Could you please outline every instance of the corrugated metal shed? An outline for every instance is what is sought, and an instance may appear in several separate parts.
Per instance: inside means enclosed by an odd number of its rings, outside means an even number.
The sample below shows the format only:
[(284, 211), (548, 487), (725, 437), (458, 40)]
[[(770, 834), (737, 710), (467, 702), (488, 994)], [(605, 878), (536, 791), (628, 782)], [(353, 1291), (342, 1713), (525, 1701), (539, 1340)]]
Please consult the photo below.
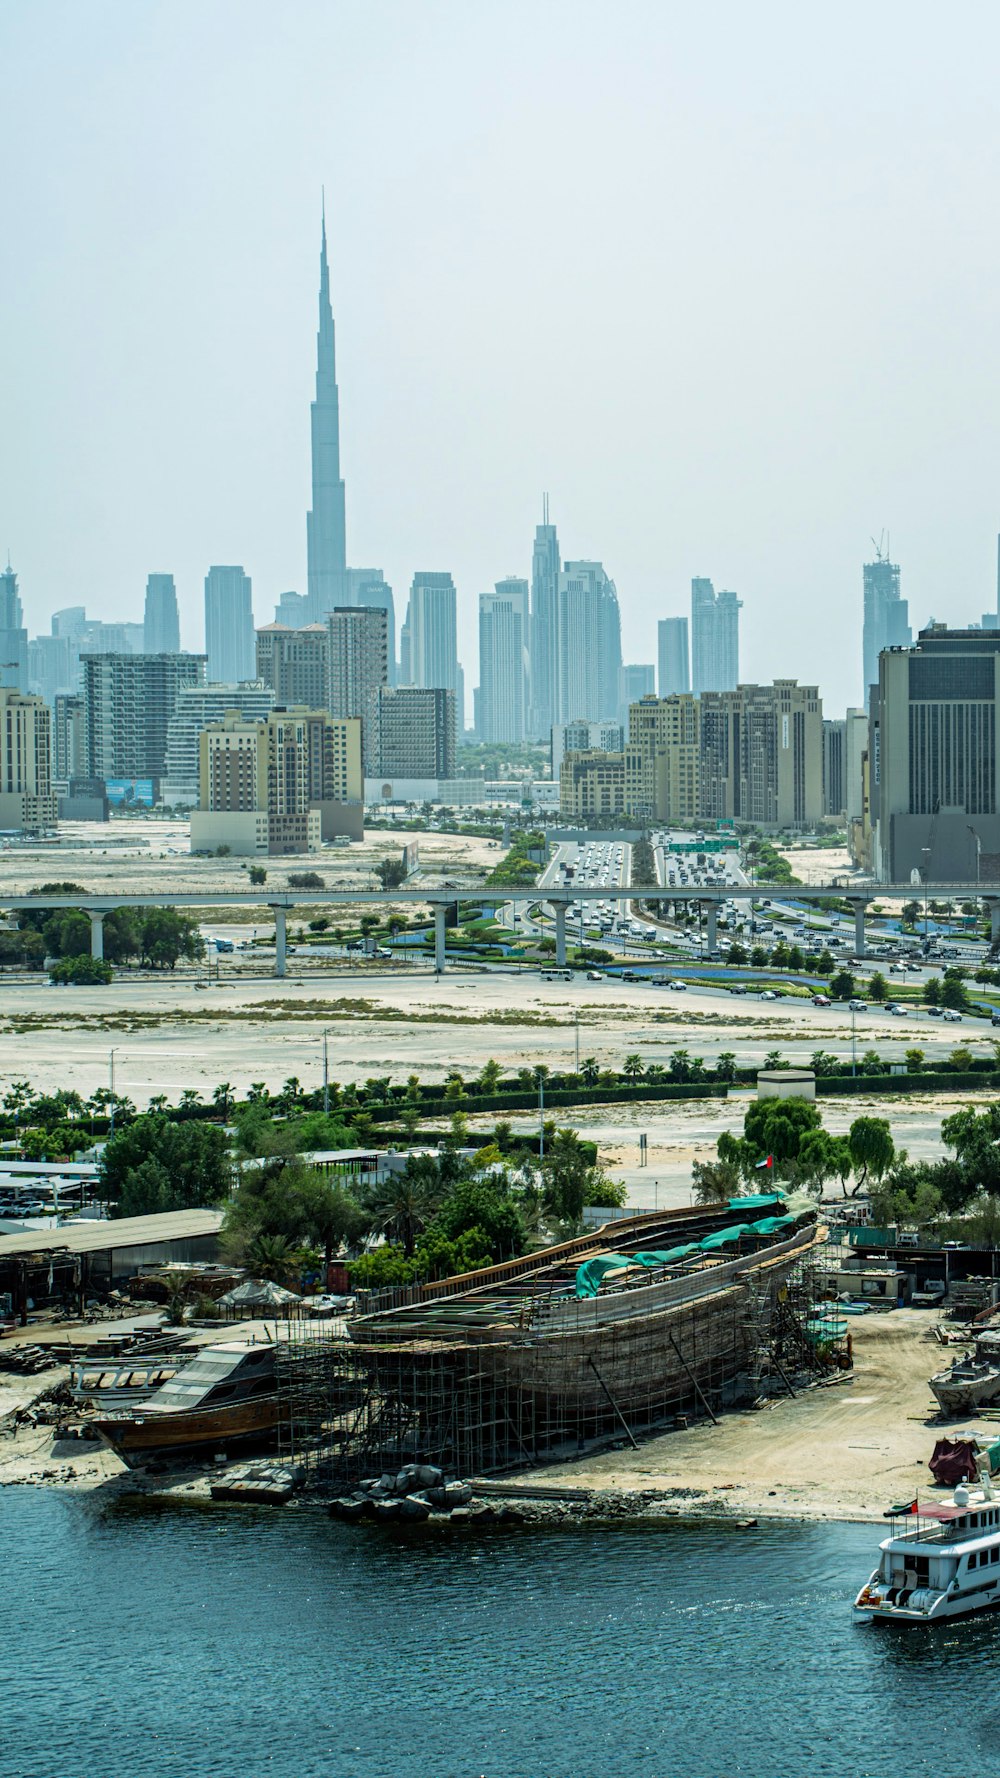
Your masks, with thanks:
[(0, 1236), (0, 1260), (45, 1252), (93, 1253), (165, 1243), (217, 1234), (221, 1227), (223, 1218), (221, 1210), (193, 1209), (178, 1212), (109, 1220), (81, 1220), (55, 1229)]

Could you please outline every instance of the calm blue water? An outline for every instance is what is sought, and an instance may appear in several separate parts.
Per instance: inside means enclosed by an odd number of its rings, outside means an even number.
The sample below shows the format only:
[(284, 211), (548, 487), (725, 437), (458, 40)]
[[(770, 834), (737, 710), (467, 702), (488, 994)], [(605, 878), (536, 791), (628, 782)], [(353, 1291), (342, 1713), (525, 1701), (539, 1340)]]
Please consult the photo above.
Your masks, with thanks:
[(398, 1539), (304, 1514), (103, 1509), (90, 1497), (11, 1488), (0, 1494), (3, 1601), (0, 1773), (3, 1778), (466, 1778), (722, 1778), (899, 1778), (960, 1778), (998, 1770), (1000, 1622), (991, 1618), (930, 1632), (876, 1630), (852, 1624), (848, 1602), (869, 1565), (873, 1530), (863, 1527), (792, 1527), (745, 1533), (724, 1527), (563, 1531)]

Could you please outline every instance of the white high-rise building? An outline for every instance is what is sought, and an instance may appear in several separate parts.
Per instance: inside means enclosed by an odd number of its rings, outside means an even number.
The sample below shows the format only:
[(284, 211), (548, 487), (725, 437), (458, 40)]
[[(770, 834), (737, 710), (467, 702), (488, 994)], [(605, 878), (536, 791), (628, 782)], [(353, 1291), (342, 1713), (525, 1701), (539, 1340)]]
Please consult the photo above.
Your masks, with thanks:
[(478, 711), (478, 729), (480, 740), (520, 744), (525, 738), (528, 706), (528, 656), (529, 590), (527, 580), (511, 577), (496, 583), (495, 592), (481, 595), (479, 603), (479, 639), (480, 681)]
[(151, 573), (147, 579), (144, 614), (143, 639), (143, 653), (180, 653), (179, 615), (174, 577), (169, 574)]
[(407, 619), (409, 670), (409, 682), (421, 688), (450, 690), (458, 697), (460, 688), (457, 648), (456, 590), (451, 573), (419, 572), (413, 576)]
[(253, 678), (255, 674), (255, 636), (251, 597), (251, 581), (241, 566), (212, 566), (205, 580), (205, 631), (208, 681), (220, 683), (235, 683)]
[(599, 562), (567, 561), (559, 576), (557, 601), (559, 721), (589, 720), (595, 721), (618, 716), (621, 657), (620, 618), (616, 588)]
[(689, 656), (689, 630), (688, 619), (684, 617), (673, 617), (660, 620), (658, 624), (658, 694), (661, 699), (676, 694), (687, 694), (691, 688)]
[(706, 692), (734, 691), (739, 683), (739, 613), (742, 603), (733, 591), (721, 590), (716, 593), (711, 580), (696, 577), (692, 582), (691, 657), (691, 690), (696, 697)]

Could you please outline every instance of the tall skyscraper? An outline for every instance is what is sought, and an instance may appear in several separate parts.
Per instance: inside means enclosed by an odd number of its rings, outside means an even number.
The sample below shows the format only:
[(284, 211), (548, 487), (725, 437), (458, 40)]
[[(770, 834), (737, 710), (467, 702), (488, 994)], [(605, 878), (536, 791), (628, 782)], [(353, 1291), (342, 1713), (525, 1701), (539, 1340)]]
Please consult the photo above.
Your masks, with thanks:
[(863, 566), (863, 662), (865, 707), (869, 707), (872, 687), (879, 682), (879, 655), (883, 649), (891, 647), (909, 647), (912, 642), (907, 603), (900, 598), (900, 568), (878, 546), (875, 560)]
[(511, 577), (496, 583), (495, 592), (481, 595), (479, 602), (479, 651), (480, 681), (478, 711), (478, 731), (481, 741), (519, 743), (524, 741), (528, 698), (528, 651), (529, 589), (527, 580)]
[(143, 651), (147, 653), (180, 653), (179, 617), (174, 577), (168, 574), (152, 573), (147, 578), (145, 599)]
[(688, 619), (683, 617), (673, 617), (660, 620), (658, 624), (658, 690), (660, 699), (676, 694), (683, 695), (691, 690), (689, 655), (689, 628)]
[(312, 506), (307, 519), (308, 584), (308, 621), (320, 621), (332, 610), (345, 602), (346, 544), (345, 486), (341, 476), (339, 425), (339, 396), (336, 378), (334, 321), (332, 317), (324, 210), (322, 222), (316, 386), (316, 396), (311, 408)]
[(8, 562), (7, 568), (0, 575), (0, 686), (28, 694), (28, 640), (27, 631), (23, 624), (23, 616), (16, 575)]
[(549, 522), (548, 494), (543, 496), (543, 521), (536, 528), (532, 560), (530, 632), (529, 646), (531, 691), (530, 731), (536, 739), (547, 739), (554, 723), (560, 720), (558, 680), (558, 587), (561, 563), (556, 527)]
[(567, 561), (558, 578), (557, 615), (558, 661), (557, 696), (557, 721), (600, 720), (618, 716), (621, 663), (620, 618), (616, 589), (599, 562)]
[(692, 609), (691, 626), (691, 690), (696, 697), (704, 693), (736, 690), (739, 680), (739, 613), (741, 602), (733, 591), (720, 590), (717, 595), (710, 579), (694, 578), (691, 584)]
[(421, 571), (415, 573), (411, 588), (407, 620), (409, 639), (409, 671), (412, 684), (422, 688), (442, 688), (452, 691), (458, 698), (459, 678), (457, 651), (456, 590), (451, 573)]
[(234, 683), (255, 677), (255, 646), (250, 579), (241, 566), (212, 566), (205, 580), (205, 628), (208, 681)]
[(373, 712), (372, 705), (378, 691), (389, 683), (389, 613), (384, 606), (337, 608), (327, 620), (329, 639), (329, 709), (335, 717), (362, 719), (362, 750), (366, 771), (370, 769), (370, 734)]

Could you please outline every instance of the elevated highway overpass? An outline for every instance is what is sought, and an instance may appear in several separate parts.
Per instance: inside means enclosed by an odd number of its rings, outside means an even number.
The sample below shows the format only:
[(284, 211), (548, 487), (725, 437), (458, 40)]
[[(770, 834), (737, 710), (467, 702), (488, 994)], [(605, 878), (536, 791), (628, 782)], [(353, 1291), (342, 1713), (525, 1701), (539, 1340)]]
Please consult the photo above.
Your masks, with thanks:
[(787, 884), (763, 882), (714, 886), (575, 886), (492, 888), (481, 883), (459, 882), (423, 887), (288, 891), (145, 894), (0, 895), (0, 909), (15, 912), (81, 908), (91, 919), (91, 955), (103, 959), (103, 921), (108, 912), (121, 908), (162, 906), (166, 900), (175, 909), (204, 909), (242, 906), (271, 909), (275, 923), (275, 976), (286, 974), (287, 915), (298, 907), (357, 906), (385, 909), (412, 904), (432, 907), (435, 927), (435, 969), (445, 970), (446, 909), (458, 900), (522, 904), (543, 901), (552, 907), (555, 921), (556, 965), (565, 967), (567, 915), (572, 903), (587, 901), (651, 901), (698, 904), (706, 911), (708, 950), (716, 949), (718, 907), (728, 901), (818, 902), (832, 898), (850, 904), (855, 916), (856, 955), (865, 955), (865, 909), (873, 902), (943, 899), (979, 901), (990, 911), (992, 941), (1000, 940), (1000, 885), (941, 883), (891, 885), (870, 883)]

